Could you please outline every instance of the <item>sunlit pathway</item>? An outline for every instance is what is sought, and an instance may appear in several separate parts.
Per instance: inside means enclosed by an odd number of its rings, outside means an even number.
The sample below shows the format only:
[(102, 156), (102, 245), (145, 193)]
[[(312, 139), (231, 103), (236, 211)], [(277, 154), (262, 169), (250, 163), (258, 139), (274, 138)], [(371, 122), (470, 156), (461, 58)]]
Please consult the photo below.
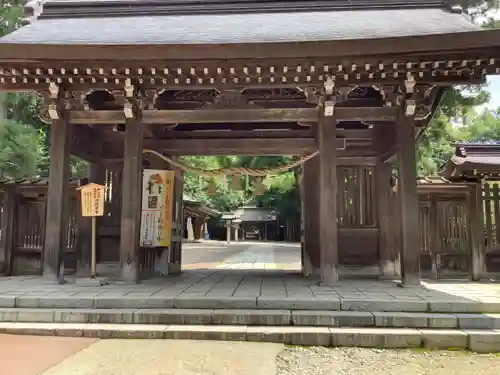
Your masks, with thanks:
[(274, 245), (271, 243), (263, 244), (254, 244), (250, 245), (243, 251), (226, 259), (217, 266), (218, 269), (255, 269), (300, 270), (301, 266), (300, 261), (300, 248), (294, 245), (282, 246)]
[(101, 340), (70, 357), (39, 375), (209, 375), (276, 375), (276, 356), (284, 348), (281, 344), (205, 341), (163, 340)]
[(300, 251), (300, 244), (286, 243), (260, 242), (240, 242), (228, 244), (221, 242), (208, 242), (196, 244), (183, 244), (183, 269), (244, 269), (251, 270), (290, 270), (297, 271), (301, 269)]

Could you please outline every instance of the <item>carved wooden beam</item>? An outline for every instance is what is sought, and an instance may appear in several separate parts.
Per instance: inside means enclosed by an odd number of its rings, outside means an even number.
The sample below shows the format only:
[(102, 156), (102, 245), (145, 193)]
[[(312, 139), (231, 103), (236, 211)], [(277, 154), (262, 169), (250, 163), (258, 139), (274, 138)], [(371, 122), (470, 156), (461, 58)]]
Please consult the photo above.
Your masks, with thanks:
[[(224, 110), (220, 109), (214, 110), (143, 110), (143, 123), (147, 124), (190, 123), (218, 123), (283, 122), (317, 122), (319, 113), (317, 108), (296, 108), (292, 109), (232, 109)], [(378, 122), (394, 121), (397, 113), (397, 108), (373, 107), (337, 107), (335, 114), (337, 121), (355, 121)], [(121, 124), (125, 122), (123, 111), (109, 111), (70, 111), (70, 121), (75, 124)]]
[(363, 165), (364, 166), (375, 166), (377, 158), (372, 156), (355, 156), (351, 157), (341, 156), (337, 158), (337, 165), (340, 167), (359, 166)]
[[(158, 138), (166, 138), (170, 139), (175, 138), (222, 138), (224, 139), (233, 138), (308, 138), (314, 136), (314, 129), (308, 129), (301, 130), (293, 129), (278, 129), (268, 128), (266, 129), (233, 130), (223, 129), (218, 130), (216, 129), (189, 131), (191, 130), (178, 130), (165, 132), (164, 136)], [(338, 129), (337, 134), (339, 138), (343, 138), (347, 140), (364, 141), (371, 141), (373, 135), (372, 129)]]
[(222, 139), (241, 138), (241, 139), (252, 138), (305, 138), (312, 137), (312, 130), (271, 130), (216, 130), (200, 131), (202, 130), (194, 131), (172, 131), (166, 132), (164, 136), (157, 138), (164, 139), (181, 139), (185, 138), (212, 139), (218, 138)]
[[(258, 138), (252, 139), (226, 139), (222, 140), (218, 139), (171, 139), (151, 140), (145, 143), (144, 148), (153, 149), (166, 152), (170, 155), (284, 155), (302, 155), (316, 150), (316, 139), (312, 138), (281, 138), (262, 139)], [(341, 139), (337, 139), (336, 146), (340, 149), (345, 149), (345, 142)]]

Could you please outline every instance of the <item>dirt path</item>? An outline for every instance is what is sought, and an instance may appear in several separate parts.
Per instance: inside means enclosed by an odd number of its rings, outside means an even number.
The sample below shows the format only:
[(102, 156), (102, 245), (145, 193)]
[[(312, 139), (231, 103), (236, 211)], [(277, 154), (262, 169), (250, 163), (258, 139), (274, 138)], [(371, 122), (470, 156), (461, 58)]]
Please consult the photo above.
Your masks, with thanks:
[(500, 371), (500, 355), (481, 355), (465, 352), (426, 351), (422, 350), (392, 350), (345, 348), (330, 348), (314, 347), (310, 348), (294, 347), (289, 347), (279, 354), (277, 362), (278, 375), (392, 375), (468, 375), (472, 374), (489, 375), (498, 375)]

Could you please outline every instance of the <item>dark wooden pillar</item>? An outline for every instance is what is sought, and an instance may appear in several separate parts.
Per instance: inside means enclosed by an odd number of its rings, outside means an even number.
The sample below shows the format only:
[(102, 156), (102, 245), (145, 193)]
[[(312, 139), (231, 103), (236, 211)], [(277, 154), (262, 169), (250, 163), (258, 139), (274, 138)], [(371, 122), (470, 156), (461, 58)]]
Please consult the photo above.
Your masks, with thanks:
[(417, 190), (416, 151), (415, 129), (414, 118), (401, 113), (398, 123), (397, 131), (398, 135), (398, 152), (399, 194), (401, 206), (402, 239), (401, 242), (401, 277), (403, 286), (413, 286), (420, 285), (420, 255), (421, 249), (420, 242), (419, 219), (419, 204)]
[(5, 186), (4, 188), (2, 200), (1, 227), (0, 258), (0, 274), (7, 275), (11, 275), (11, 263), (14, 240), (14, 217), (16, 214), (15, 208), (16, 198), (15, 186)]
[(429, 249), (431, 260), (431, 279), (438, 279), (440, 270), (440, 266), (439, 262), (441, 250), (441, 239), (439, 222), (438, 211), (438, 201), (436, 195), (430, 195), (428, 199), (430, 204), (429, 208), (430, 232), (430, 249)]
[(320, 119), (318, 123), (318, 143), (319, 155), (317, 156), (319, 165), (319, 230), (321, 261), (321, 283), (325, 285), (335, 285), (338, 281), (338, 241), (337, 218), (337, 171), (336, 148), (335, 144), (336, 136), (336, 121), (334, 115), (327, 117), (324, 113), (325, 108), (321, 107)]
[(61, 272), (61, 268), (63, 248), (63, 237), (66, 224), (65, 215), (68, 196), (68, 186), (70, 174), (70, 152), (71, 126), (68, 121), (68, 114), (62, 107), (62, 94), (56, 86), (51, 87), (51, 96), (55, 99), (55, 104), (58, 108), (58, 114), (59, 118), (53, 120), (50, 129), (50, 161), (49, 182), (46, 203), (46, 214), (45, 235), (43, 259), (43, 276), (55, 280), (62, 278)]
[(468, 217), (469, 217), (468, 223), (470, 228), (472, 247), (472, 255), (471, 278), (473, 281), (477, 281), (482, 277), (486, 276), (487, 272), (486, 265), (485, 251), (484, 234), (484, 216), (482, 192), (482, 184), (479, 183), (470, 188), (469, 207)]
[(303, 248), (304, 276), (320, 276), (321, 259), (319, 231), (319, 196), (318, 192), (319, 184), (319, 156), (317, 156), (303, 164), (303, 168), (302, 183), (303, 187), (302, 191), (303, 211)]
[(174, 199), (175, 204), (174, 215), (174, 226), (175, 228), (173, 232), (172, 243), (172, 248), (170, 252), (169, 273), (174, 275), (182, 273), (182, 245), (184, 234), (184, 218), (183, 195), (183, 172), (179, 169), (172, 166), (172, 168), (175, 172)]
[(376, 200), (377, 209), (379, 234), (378, 241), (380, 276), (384, 278), (392, 278), (397, 275), (396, 262), (399, 255), (399, 249), (396, 249), (391, 238), (394, 228), (391, 207), (392, 185), (391, 187), (392, 168), (391, 164), (377, 160), (375, 173), (376, 183)]
[(144, 127), (142, 123), (142, 112), (137, 103), (132, 102), (132, 108), (133, 118), (127, 118), (124, 139), (124, 156), (122, 190), (121, 231), (119, 252), (120, 254), (120, 276), (123, 281), (132, 282), (137, 282), (138, 278), (138, 261), (140, 238), (140, 230), (142, 195), (142, 161), (143, 139)]

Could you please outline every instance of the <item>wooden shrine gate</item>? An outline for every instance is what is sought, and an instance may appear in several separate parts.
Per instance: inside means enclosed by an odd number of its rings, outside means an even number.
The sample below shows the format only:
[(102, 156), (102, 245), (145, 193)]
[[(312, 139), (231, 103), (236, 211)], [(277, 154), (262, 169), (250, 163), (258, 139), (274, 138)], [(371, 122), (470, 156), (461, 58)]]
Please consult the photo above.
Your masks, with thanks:
[[(265, 6), (251, 1), (207, 0), (202, 7), (190, 7), (178, 1), (127, 4), (126, 16), (114, 1), (82, 2), (48, 1), (42, 7), (27, 5), (25, 27), (0, 39), (0, 91), (37, 91), (44, 97), (44, 115), (59, 131), (51, 132), (50, 187), (47, 202), (47, 232), (44, 243), (44, 276), (58, 279), (65, 221), (62, 204), (67, 187), (67, 172), (71, 153), (97, 165), (121, 164), (123, 168), (119, 256), (121, 279), (134, 283), (139, 280), (140, 195), (140, 179), (144, 148), (171, 156), (194, 155), (305, 155), (318, 151), (318, 175), (306, 189), (321, 202), (317, 209), (308, 205), (306, 247), (318, 256), (315, 267), (325, 285), (334, 285), (338, 279), (339, 260), (358, 257), (362, 262), (374, 256), (354, 256), (360, 247), (372, 245), (378, 226), (379, 258), (384, 260), (387, 271), (400, 258), (403, 286), (420, 285), (418, 233), (418, 201), (416, 184), (415, 137), (424, 132), (447, 86), (483, 83), (486, 74), (500, 74), (499, 30), (485, 30), (464, 20), (463, 10), (444, 1), (327, 1), (311, 8), (293, 1), (271, 2)], [(375, 166), (378, 223), (370, 217), (373, 206), (357, 198), (350, 186), (341, 190), (342, 202), (339, 231), (335, 225), (339, 218), (337, 166), (349, 168), (358, 165)], [(399, 213), (396, 217), (388, 212), (389, 177), (377, 172), (391, 167), (396, 162), (400, 180)], [(94, 30), (105, 23), (107, 33), (88, 33), (83, 44), (80, 29)], [(387, 253), (394, 234), (401, 235), (400, 245)], [(361, 173), (339, 180), (344, 183), (365, 178)], [(392, 18), (413, 20), (409, 29), (406, 22), (386, 24)], [(123, 34), (123, 17), (130, 17), (130, 28)], [(401, 223), (401, 230), (395, 230), (391, 217)], [(179, 32), (164, 33), (165, 25)], [(319, 246), (308, 241), (319, 241)]]
[[(483, 246), (486, 256), (486, 272), (500, 272), (500, 183), (487, 184), (480, 190), (480, 184), (452, 182), (437, 178), (419, 180), (420, 211), (421, 267), (424, 276), (442, 278), (468, 275), (471, 271), (471, 257), (474, 246)], [(42, 267), (45, 224), (47, 181), (39, 180), (5, 184), (0, 194), (0, 271), (14, 275), (40, 274)], [(339, 263), (344, 266), (353, 266), (369, 267), (378, 267), (380, 249), (379, 245), (380, 229), (375, 196), (375, 168), (370, 166), (345, 166), (338, 168), (338, 191)], [(98, 262), (116, 264), (120, 234), (120, 207), (121, 171), (102, 170), (94, 173), (101, 174), (103, 183), (108, 187), (106, 195), (105, 215), (98, 220)], [(77, 270), (81, 249), (89, 237), (85, 235), (89, 222), (80, 218), (78, 197), (76, 193), (77, 181), (73, 180), (70, 185), (72, 192), (69, 196), (64, 245), (64, 267), (67, 274), (73, 273)], [(156, 254), (154, 249), (141, 249), (139, 262), (142, 275), (146, 276), (155, 269)], [(174, 247), (173, 252), (176, 262), (180, 263), (180, 241), (182, 221), (174, 224)], [(394, 215), (392, 224), (396, 229), (399, 223), (397, 219), (397, 188), (392, 193), (391, 205)], [(395, 229), (389, 245), (398, 248), (400, 239)], [(482, 200), (479, 210), (475, 210), (474, 199), (479, 194)], [(178, 210), (182, 210), (182, 205), (176, 205)]]

